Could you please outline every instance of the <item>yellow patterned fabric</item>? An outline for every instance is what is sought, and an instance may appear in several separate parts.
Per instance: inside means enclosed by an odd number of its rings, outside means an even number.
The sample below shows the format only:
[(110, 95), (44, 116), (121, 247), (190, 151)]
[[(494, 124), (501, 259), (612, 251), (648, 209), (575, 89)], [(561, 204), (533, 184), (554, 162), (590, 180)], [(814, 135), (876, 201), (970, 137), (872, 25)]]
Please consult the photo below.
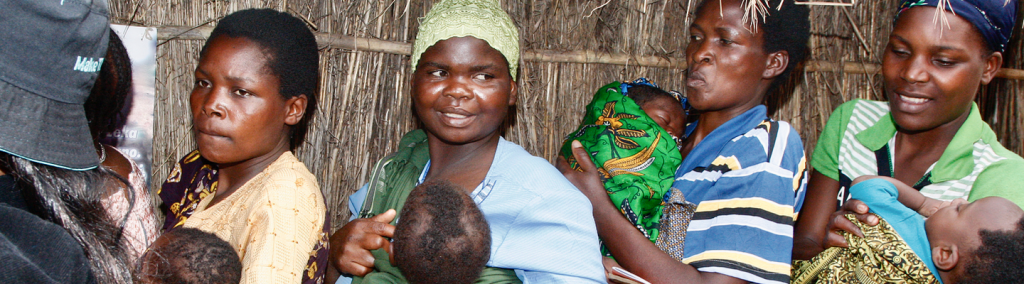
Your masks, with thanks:
[(864, 234), (864, 239), (844, 232), (844, 236), (850, 247), (845, 248), (837, 247), (830, 248), (808, 261), (794, 261), (791, 283), (914, 283), (940, 284), (938, 280), (925, 264), (887, 222), (881, 218), (877, 226), (872, 227), (859, 222), (851, 213), (845, 216), (858, 226)]
[(241, 283), (301, 283), (311, 253), (323, 237), (323, 229), (326, 212), (324, 201), (315, 177), (289, 152), (285, 152), (273, 163), (226, 198), (213, 206), (208, 206), (216, 192), (201, 199), (193, 214), (184, 221), (183, 227), (195, 228), (212, 233), (227, 241), (239, 254), (243, 267)]
[(421, 55), (429, 47), (440, 41), (455, 37), (471, 36), (485, 41), (493, 48), (502, 53), (508, 62), (511, 77), (516, 79), (520, 52), (518, 30), (509, 16), (501, 7), (499, 0), (442, 0), (436, 3), (422, 20), (414, 43), (411, 61), (412, 69), (415, 70)]

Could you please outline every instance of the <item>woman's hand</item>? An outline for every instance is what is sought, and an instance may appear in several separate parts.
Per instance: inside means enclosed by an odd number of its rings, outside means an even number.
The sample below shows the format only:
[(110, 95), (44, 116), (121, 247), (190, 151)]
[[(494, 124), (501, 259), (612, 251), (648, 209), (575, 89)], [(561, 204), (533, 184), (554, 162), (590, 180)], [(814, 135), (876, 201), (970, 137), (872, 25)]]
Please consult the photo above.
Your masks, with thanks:
[(599, 200), (610, 204), (610, 198), (609, 198), (596, 166), (592, 161), (589, 155), (579, 142), (574, 140), (571, 145), (573, 154), (582, 171), (574, 170), (563, 157), (559, 156), (556, 162), (556, 168), (585, 195), (590, 199), (591, 203), (597, 206)]
[(342, 273), (357, 276), (364, 276), (373, 270), (375, 259), (370, 251), (383, 248), (390, 254), (391, 246), (389, 238), (393, 237), (395, 226), (388, 224), (396, 217), (396, 211), (392, 209), (371, 218), (362, 218), (351, 221), (335, 232), (330, 238), (330, 254), (329, 259), (334, 267)]
[(845, 217), (846, 214), (855, 214), (859, 221), (870, 226), (876, 226), (879, 221), (877, 216), (869, 213), (869, 208), (864, 202), (855, 199), (851, 199), (838, 211), (835, 212), (830, 216), (828, 226), (828, 232), (824, 241), (825, 247), (848, 247), (848, 244), (840, 232), (845, 231), (863, 238), (863, 232), (852, 222)]

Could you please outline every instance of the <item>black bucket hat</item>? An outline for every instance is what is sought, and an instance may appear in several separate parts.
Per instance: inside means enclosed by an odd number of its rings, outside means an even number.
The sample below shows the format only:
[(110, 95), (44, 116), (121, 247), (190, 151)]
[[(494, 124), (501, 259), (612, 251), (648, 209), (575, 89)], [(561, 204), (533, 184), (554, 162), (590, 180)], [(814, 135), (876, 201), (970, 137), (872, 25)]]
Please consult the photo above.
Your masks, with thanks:
[(108, 42), (109, 18), (106, 0), (0, 0), (0, 41), (0, 151), (38, 163), (73, 170), (88, 170), (96, 167), (99, 162), (88, 127), (83, 105), (89, 95), (106, 54)]

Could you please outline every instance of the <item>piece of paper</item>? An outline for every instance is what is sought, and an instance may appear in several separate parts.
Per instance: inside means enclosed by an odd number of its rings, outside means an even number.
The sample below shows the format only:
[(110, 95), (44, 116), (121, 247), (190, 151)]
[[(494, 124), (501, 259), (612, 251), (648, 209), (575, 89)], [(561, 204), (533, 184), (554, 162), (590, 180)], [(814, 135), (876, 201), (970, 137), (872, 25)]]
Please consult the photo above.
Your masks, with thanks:
[[(614, 280), (620, 283), (624, 283), (631, 284), (635, 283), (644, 284), (652, 284), (644, 279), (630, 272), (619, 267), (613, 267), (613, 271), (609, 276), (609, 280)], [(622, 279), (617, 279), (616, 277), (620, 278)]]
[(157, 32), (156, 28), (112, 24), (111, 27), (120, 37), (128, 53), (132, 66), (132, 96), (130, 108), (126, 124), (121, 128), (102, 140), (105, 144), (114, 145), (129, 158), (133, 160), (138, 164), (145, 176), (146, 184), (150, 184), (152, 164), (155, 93)]

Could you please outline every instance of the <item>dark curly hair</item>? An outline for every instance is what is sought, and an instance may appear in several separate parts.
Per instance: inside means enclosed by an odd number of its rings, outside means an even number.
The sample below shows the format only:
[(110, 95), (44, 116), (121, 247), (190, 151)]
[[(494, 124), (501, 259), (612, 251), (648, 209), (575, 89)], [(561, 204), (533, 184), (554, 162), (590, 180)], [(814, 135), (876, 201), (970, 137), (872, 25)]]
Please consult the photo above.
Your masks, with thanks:
[(88, 120), (90, 131), (94, 141), (97, 142), (125, 125), (132, 101), (131, 91), (132, 83), (132, 67), (128, 53), (119, 36), (111, 29), (109, 33), (109, 43), (105, 59), (102, 64), (99, 75), (90, 95), (85, 102), (85, 113)]
[(490, 256), (490, 245), (491, 239), (488, 225), (482, 213), (474, 202), (462, 188), (446, 181), (424, 183), (417, 187), (410, 193), (399, 218), (399, 222), (394, 233), (394, 258), (397, 266), (410, 283), (471, 283), (478, 278)]
[(205, 54), (206, 49), (213, 40), (222, 36), (248, 39), (258, 44), (267, 56), (267, 67), (280, 81), (280, 94), (286, 99), (301, 95), (306, 95), (307, 103), (304, 116), (297, 125), (292, 127), (290, 149), (293, 150), (304, 142), (309, 123), (317, 109), (319, 74), (319, 55), (315, 37), (303, 21), (286, 13), (268, 9), (249, 9), (235, 12), (221, 19), (202, 48), (201, 54)]
[(143, 279), (151, 283), (180, 283), (203, 284), (216, 284), (239, 283), (241, 278), (242, 266), (238, 255), (230, 244), (213, 234), (192, 228), (178, 228), (167, 232), (159, 238), (167, 239), (162, 245), (151, 247), (142, 260), (150, 263), (144, 263), (141, 271)]
[(1016, 229), (1011, 231), (995, 231), (981, 230), (982, 245), (975, 250), (968, 259), (965, 278), (961, 283), (1024, 283), (1024, 216), (1017, 221)]
[[(660, 97), (667, 97), (676, 100), (674, 96), (665, 90), (656, 87), (640, 84), (633, 84), (628, 89), (625, 95), (634, 100), (634, 102), (642, 108), (646, 104), (655, 100)], [(681, 104), (679, 108), (682, 108)]]

